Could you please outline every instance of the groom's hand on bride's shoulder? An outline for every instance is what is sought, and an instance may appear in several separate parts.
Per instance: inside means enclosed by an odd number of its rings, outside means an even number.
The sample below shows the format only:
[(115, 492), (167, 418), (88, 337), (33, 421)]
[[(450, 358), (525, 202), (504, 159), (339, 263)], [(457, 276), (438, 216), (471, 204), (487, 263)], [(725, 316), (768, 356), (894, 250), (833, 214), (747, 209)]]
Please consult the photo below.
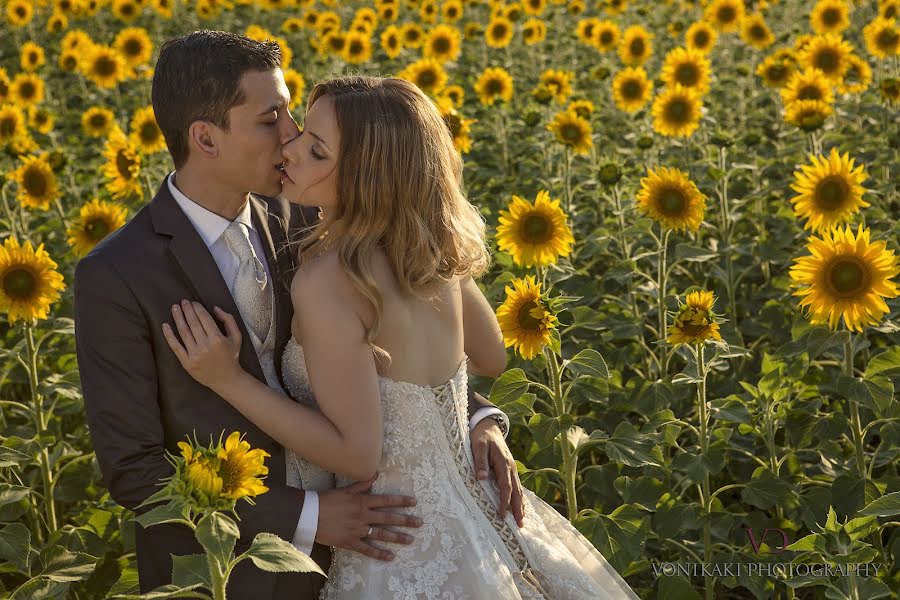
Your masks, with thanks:
[(381, 509), (394, 509), (416, 506), (415, 498), (401, 495), (382, 495), (369, 493), (375, 478), (345, 487), (319, 492), (319, 519), (315, 541), (322, 544), (352, 550), (379, 560), (390, 561), (395, 557), (392, 552), (374, 545), (373, 541), (408, 545), (412, 543), (414, 537), (388, 528), (402, 527), (417, 528), (422, 526), (422, 520), (415, 516)]

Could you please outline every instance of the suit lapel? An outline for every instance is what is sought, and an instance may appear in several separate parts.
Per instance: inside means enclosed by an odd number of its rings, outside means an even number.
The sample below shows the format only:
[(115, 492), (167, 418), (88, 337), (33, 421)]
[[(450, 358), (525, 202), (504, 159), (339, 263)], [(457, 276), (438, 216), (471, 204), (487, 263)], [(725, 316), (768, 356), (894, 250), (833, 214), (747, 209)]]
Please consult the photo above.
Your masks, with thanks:
[[(149, 207), (154, 227), (157, 233), (170, 236), (169, 249), (174, 259), (184, 273), (189, 285), (208, 311), (212, 312), (212, 307), (217, 306), (234, 316), (242, 335), (242, 339), (239, 359), (243, 367), (261, 381), (265, 382), (265, 376), (263, 372), (250, 337), (231, 294), (212, 255), (201, 237), (169, 191), (167, 181), (165, 179), (159, 191)], [(261, 236), (266, 247), (266, 236)], [(173, 303), (179, 300), (173, 298)]]

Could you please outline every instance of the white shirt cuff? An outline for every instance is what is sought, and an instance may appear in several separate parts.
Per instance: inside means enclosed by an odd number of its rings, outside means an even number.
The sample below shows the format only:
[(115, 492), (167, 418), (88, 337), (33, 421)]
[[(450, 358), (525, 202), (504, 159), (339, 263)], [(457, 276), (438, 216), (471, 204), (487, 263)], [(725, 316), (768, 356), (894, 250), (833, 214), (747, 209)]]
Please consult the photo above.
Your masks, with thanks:
[(300, 551), (311, 556), (317, 530), (319, 511), (319, 501), (317, 492), (313, 491), (305, 491), (303, 505), (296, 529), (291, 543)]
[(477, 424), (484, 419), (493, 415), (500, 415), (503, 419), (506, 425), (506, 430), (508, 434), (510, 424), (508, 416), (498, 408), (494, 407), (484, 407), (477, 410), (472, 416), (469, 423), (470, 427), (470, 432), (474, 429)]

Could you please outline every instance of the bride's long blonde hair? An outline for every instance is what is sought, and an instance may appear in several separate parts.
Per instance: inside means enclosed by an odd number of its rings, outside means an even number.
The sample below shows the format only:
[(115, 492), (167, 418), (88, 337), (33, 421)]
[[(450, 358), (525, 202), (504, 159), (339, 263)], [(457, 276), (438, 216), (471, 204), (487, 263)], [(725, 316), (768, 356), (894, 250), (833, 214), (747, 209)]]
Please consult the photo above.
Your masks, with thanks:
[(315, 85), (309, 96), (307, 110), (322, 96), (331, 96), (340, 136), (336, 174), (337, 206), (325, 214), (299, 243), (299, 264), (335, 247), (340, 263), (356, 288), (372, 303), (376, 317), (365, 338), (377, 356), (390, 360), (386, 352), (374, 344), (380, 324), (384, 300), (376, 285), (369, 258), (378, 246), (384, 249), (401, 289), (423, 299), (431, 296), (427, 292), (458, 277), (481, 275), (490, 266), (490, 256), (485, 240), (485, 222), (478, 210), (465, 197), (462, 187), (463, 162), (453, 143), (451, 134), (434, 104), (416, 85), (401, 79), (364, 76), (345, 76)]

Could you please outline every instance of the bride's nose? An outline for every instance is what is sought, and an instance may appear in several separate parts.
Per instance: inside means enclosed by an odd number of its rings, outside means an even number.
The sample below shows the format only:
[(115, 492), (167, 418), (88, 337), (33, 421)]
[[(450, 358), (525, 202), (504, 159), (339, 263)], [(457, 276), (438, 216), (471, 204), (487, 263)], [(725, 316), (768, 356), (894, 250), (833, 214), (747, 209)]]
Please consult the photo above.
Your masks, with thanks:
[(299, 145), (300, 133), (299, 130), (295, 136), (282, 146), (282, 155), (286, 163), (287, 162), (296, 162), (298, 157), (297, 150)]

